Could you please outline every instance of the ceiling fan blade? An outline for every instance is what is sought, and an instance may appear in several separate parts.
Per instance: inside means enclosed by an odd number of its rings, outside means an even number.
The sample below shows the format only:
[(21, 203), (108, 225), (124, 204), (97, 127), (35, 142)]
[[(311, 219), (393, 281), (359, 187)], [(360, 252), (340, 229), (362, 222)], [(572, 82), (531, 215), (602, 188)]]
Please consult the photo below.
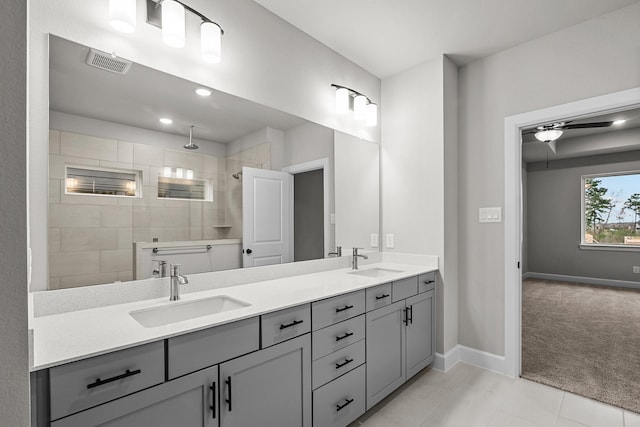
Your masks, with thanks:
[(530, 134), (534, 134), (539, 131), (535, 128), (532, 129), (524, 130), (522, 132), (523, 135)]
[(609, 121), (605, 122), (597, 122), (585, 123), (567, 124), (563, 125), (565, 126), (560, 127), (560, 129), (577, 129), (596, 128), (600, 128), (609, 127), (613, 125), (613, 121)]

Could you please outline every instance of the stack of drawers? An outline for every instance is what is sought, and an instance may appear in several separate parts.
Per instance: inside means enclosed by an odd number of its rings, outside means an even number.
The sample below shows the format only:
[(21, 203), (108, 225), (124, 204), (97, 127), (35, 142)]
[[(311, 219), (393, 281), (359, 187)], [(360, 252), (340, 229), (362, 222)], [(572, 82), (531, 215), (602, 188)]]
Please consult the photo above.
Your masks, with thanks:
[(360, 291), (315, 302), (312, 305), (312, 355), (313, 423), (314, 427), (332, 426), (330, 427), (345, 426), (357, 419), (366, 409), (366, 398), (365, 383), (366, 379), (365, 360), (366, 343), (365, 338), (365, 290)]

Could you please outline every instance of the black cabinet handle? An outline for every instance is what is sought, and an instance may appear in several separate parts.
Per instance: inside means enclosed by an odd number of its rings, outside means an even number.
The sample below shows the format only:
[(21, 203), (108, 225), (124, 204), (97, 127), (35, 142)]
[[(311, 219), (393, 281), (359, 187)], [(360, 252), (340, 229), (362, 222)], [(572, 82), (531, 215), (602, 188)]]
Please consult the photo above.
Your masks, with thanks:
[(339, 341), (340, 341), (353, 335), (355, 334), (347, 331), (344, 335), (340, 336), (336, 336), (336, 342)]
[(90, 389), (106, 384), (122, 379), (135, 375), (140, 374), (142, 370), (138, 369), (132, 371), (128, 369), (124, 373), (104, 380), (99, 379), (101, 378), (96, 378), (95, 382), (87, 385), (87, 389)]
[(336, 369), (342, 368), (343, 367), (354, 361), (354, 359), (345, 359), (345, 361), (341, 363), (336, 363)]
[(212, 384), (209, 388), (212, 392), (212, 405), (209, 407), (212, 411), (212, 418), (215, 419), (216, 417), (216, 382), (212, 382)]
[(225, 381), (225, 383), (228, 387), (228, 399), (225, 400), (228, 405), (228, 409), (230, 413), (232, 410), (232, 389), (231, 378), (229, 375)]
[(338, 404), (336, 405), (337, 407), (337, 411), (339, 411), (341, 410), (353, 402), (354, 402), (354, 399), (352, 398), (350, 399), (346, 399), (346, 402), (343, 404), (342, 405)]
[(354, 307), (353, 305), (345, 305), (344, 307), (340, 308), (336, 308), (336, 313), (339, 313), (346, 310), (350, 309)]
[(403, 321), (405, 324), (405, 326), (408, 326), (409, 322), (409, 315), (408, 313), (409, 309), (408, 308), (404, 308), (403, 310), (405, 317)]
[(291, 323), (287, 324), (281, 324), (280, 326), (280, 330), (281, 330), (296, 326), (296, 325), (304, 323), (303, 322), (303, 320), (295, 320)]
[(413, 321), (413, 307), (412, 305), (408, 308), (410, 315), (409, 320), (412, 325)]
[(423, 282), (425, 283), (423, 284), (428, 284), (435, 283), (435, 280), (428, 280)]
[(390, 296), (390, 294), (381, 294), (383, 295), (379, 295), (375, 297), (377, 299), (375, 300), (380, 300), (386, 298)]

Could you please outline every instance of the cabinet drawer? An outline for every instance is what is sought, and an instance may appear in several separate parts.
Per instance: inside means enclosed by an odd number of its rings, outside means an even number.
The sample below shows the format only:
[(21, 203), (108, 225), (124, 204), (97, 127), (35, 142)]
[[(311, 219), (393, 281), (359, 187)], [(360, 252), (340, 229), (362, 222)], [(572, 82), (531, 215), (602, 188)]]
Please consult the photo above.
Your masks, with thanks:
[(364, 413), (366, 408), (365, 401), (365, 364), (316, 390), (313, 393), (313, 427), (345, 427), (355, 420)]
[(361, 340), (333, 353), (331, 353), (313, 362), (312, 370), (313, 378), (313, 390), (340, 376), (359, 366), (365, 362), (365, 340)]
[(393, 282), (392, 291), (392, 303), (412, 296), (418, 294), (418, 276), (403, 279)]
[(419, 275), (418, 280), (418, 287), (419, 293), (422, 293), (431, 290), (435, 289), (436, 281), (436, 272), (430, 272)]
[(264, 348), (309, 332), (311, 329), (311, 311), (309, 303), (304, 305), (298, 306), (268, 314), (262, 316), (261, 325), (262, 347)]
[(363, 315), (341, 322), (318, 331), (313, 331), (312, 342), (312, 350), (313, 360), (318, 359), (330, 353), (348, 346), (365, 338), (365, 317)]
[(160, 341), (51, 368), (49, 372), (50, 378), (50, 408), (52, 420), (77, 412), (160, 383), (164, 381), (164, 341)]
[(392, 283), (388, 283), (366, 289), (366, 312), (391, 304), (392, 300)]
[(259, 339), (260, 334), (258, 317), (247, 319), (167, 339), (168, 377), (172, 379), (195, 371), (242, 355), (259, 349)]
[(334, 297), (312, 303), (312, 326), (314, 331), (344, 320), (354, 317), (365, 312), (365, 289), (347, 294)]

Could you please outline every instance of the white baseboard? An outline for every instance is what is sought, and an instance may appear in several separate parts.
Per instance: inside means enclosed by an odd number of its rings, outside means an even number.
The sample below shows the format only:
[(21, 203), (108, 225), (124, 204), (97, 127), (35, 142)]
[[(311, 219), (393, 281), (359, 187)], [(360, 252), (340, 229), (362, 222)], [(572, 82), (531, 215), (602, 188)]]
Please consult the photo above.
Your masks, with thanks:
[(456, 363), (461, 362), (467, 363), (478, 367), (510, 376), (509, 372), (506, 365), (505, 357), (475, 349), (461, 345), (456, 345), (444, 355), (436, 352), (435, 362), (434, 360), (433, 368), (440, 371), (446, 372), (453, 367)]
[(563, 281), (575, 283), (582, 283), (594, 285), (640, 289), (640, 282), (617, 280), (597, 278), (564, 275), (530, 272), (528, 272), (523, 275), (523, 279), (536, 279), (558, 281)]

